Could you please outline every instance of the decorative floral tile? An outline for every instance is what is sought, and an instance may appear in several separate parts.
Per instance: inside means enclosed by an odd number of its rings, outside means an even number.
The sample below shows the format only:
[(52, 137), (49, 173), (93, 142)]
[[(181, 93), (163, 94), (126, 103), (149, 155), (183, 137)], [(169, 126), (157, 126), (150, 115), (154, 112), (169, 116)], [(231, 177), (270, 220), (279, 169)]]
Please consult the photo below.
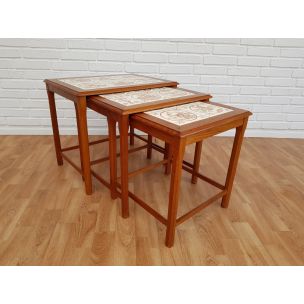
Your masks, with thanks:
[(71, 78), (59, 79), (60, 81), (76, 87), (83, 90), (103, 89), (106, 88), (121, 87), (138, 85), (142, 85), (152, 83), (160, 83), (165, 80), (154, 79), (147, 77), (138, 75), (128, 74), (122, 74), (120, 75), (107, 75), (95, 77), (87, 77)]
[(194, 95), (194, 93), (174, 88), (165, 87), (163, 88), (147, 89), (143, 90), (133, 91), (121, 93), (108, 94), (104, 95), (99, 95), (107, 99), (126, 106), (130, 106), (138, 104), (142, 104), (151, 102), (164, 100), (189, 96)]
[(155, 110), (144, 112), (147, 114), (158, 118), (173, 124), (180, 126), (191, 123), (195, 122), (226, 113), (233, 111), (227, 108), (222, 107), (203, 102), (192, 102), (194, 103), (185, 104), (166, 108)]

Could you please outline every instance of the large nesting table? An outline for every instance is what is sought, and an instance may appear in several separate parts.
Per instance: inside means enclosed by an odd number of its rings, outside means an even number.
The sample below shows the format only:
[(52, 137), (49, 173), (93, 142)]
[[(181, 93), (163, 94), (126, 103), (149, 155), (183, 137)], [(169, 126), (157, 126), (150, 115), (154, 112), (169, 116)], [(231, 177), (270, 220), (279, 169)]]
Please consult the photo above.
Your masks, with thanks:
[[(170, 87), (175, 87), (179, 84), (174, 81), (169, 81), (147, 76), (131, 74), (119, 74), (117, 75), (108, 75), (84, 77), (80, 77), (53, 79), (47, 79), (45, 80), (49, 103), (57, 162), (60, 167), (63, 163), (63, 158), (68, 162), (82, 174), (85, 184), (86, 194), (92, 194), (92, 185), (90, 163), (89, 145), (100, 143), (108, 139), (93, 142), (89, 142), (88, 138), (87, 117), (87, 109), (88, 97), (94, 95), (116, 93), (132, 91), (155, 88)], [(79, 145), (77, 146), (62, 148), (61, 146), (56, 107), (55, 100), (55, 93), (73, 102), (75, 107), (78, 132)], [(70, 159), (63, 153), (67, 151), (80, 148), (81, 169)], [(111, 118), (112, 108), (114, 114), (116, 107), (105, 103), (105, 109), (108, 109), (107, 113)], [(126, 127), (128, 123), (128, 117), (123, 113), (122, 125)], [(91, 101), (91, 106), (94, 110), (95, 103)], [(125, 133), (122, 134), (127, 136)]]

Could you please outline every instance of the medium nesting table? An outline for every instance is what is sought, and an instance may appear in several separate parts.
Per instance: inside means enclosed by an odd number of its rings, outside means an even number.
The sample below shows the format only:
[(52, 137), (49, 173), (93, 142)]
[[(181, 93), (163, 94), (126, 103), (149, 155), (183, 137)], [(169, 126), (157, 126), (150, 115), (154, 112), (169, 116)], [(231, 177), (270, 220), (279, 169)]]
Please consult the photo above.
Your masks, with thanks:
[[(82, 174), (84, 181), (87, 195), (92, 193), (92, 185), (90, 163), (89, 145), (97, 144), (106, 141), (107, 139), (91, 142), (88, 140), (87, 117), (87, 101), (88, 97), (93, 95), (114, 93), (132, 91), (155, 88), (170, 87), (175, 87), (179, 84), (174, 81), (169, 81), (146, 76), (131, 74), (120, 74), (116, 75), (108, 75), (85, 77), (64, 78), (56, 79), (47, 79), (45, 80), (49, 104), (57, 162), (60, 167), (63, 163), (63, 158)], [(55, 93), (73, 102), (75, 107), (77, 123), (79, 145), (77, 146), (62, 148), (61, 146), (56, 107), (55, 100)], [(81, 169), (65, 155), (64, 152), (79, 148), (80, 151)], [(123, 120), (125, 128), (128, 124), (128, 119), (125, 115)], [(106, 105), (115, 112), (116, 106)], [(133, 133), (131, 129), (131, 141), (133, 141)], [(127, 131), (122, 135), (128, 137)], [(123, 156), (124, 160), (128, 158)]]
[[(116, 125), (118, 122), (120, 134), (120, 166), (121, 171), (120, 177), (121, 181), (120, 186), (120, 193), (122, 208), (122, 217), (127, 218), (129, 215), (129, 207), (128, 198), (129, 194), (128, 185), (128, 137), (129, 121), (130, 115), (146, 111), (198, 101), (207, 101), (212, 97), (204, 93), (198, 93), (193, 91), (177, 88), (167, 87), (132, 91), (122, 93), (104, 94), (97, 96), (90, 96), (87, 101), (87, 106), (91, 109), (107, 117), (108, 121), (110, 142), (109, 144), (110, 164), (110, 186), (112, 199), (118, 196), (116, 185), (117, 178), (116, 153)], [(92, 174), (101, 182), (108, 187), (107, 182), (99, 175), (91, 169)], [(151, 148), (151, 142), (149, 144)]]

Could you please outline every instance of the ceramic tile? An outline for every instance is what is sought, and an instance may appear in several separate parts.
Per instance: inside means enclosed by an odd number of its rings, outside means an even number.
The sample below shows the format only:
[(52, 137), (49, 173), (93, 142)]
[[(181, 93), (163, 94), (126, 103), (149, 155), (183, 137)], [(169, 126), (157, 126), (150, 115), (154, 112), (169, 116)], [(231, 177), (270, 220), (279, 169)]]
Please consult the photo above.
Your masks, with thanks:
[(147, 114), (173, 124), (180, 126), (199, 121), (227, 113), (233, 111), (230, 109), (213, 105), (208, 103), (202, 102), (192, 102), (194, 103), (185, 104), (156, 110), (145, 112)]
[(95, 77), (89, 77), (69, 78), (59, 79), (60, 81), (70, 85), (72, 85), (80, 89), (85, 90), (103, 89), (106, 88), (121, 87), (138, 85), (142, 85), (152, 83), (160, 83), (165, 80), (154, 79), (147, 77), (139, 75), (127, 74), (122, 74), (120, 75), (106, 75)]
[(107, 99), (126, 106), (130, 106), (140, 104), (170, 99), (177, 98), (185, 97), (189, 96), (194, 95), (194, 93), (174, 88), (165, 87), (163, 88), (159, 88), (142, 90), (119, 93), (99, 95)]

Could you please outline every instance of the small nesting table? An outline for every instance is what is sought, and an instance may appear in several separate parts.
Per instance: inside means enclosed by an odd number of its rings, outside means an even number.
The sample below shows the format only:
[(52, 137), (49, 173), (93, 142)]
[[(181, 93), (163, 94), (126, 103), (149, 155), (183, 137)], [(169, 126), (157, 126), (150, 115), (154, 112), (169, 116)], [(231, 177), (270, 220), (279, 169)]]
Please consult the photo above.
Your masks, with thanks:
[[(166, 236), (166, 246), (171, 247), (174, 243), (175, 227), (180, 224), (218, 199), (222, 198), (221, 206), (224, 208), (228, 207), (230, 197), (240, 152), (243, 138), (248, 119), (251, 114), (249, 111), (243, 110), (212, 102), (196, 102), (187, 104), (150, 111), (144, 113), (132, 115), (130, 121), (130, 125), (136, 129), (140, 130), (164, 141), (169, 145), (169, 152), (167, 158), (168, 163), (172, 162), (172, 169), (167, 219), (164, 217), (139, 198), (133, 193), (129, 193), (133, 200), (145, 209), (167, 227)], [(227, 174), (224, 186), (208, 177), (203, 175), (198, 172), (202, 140), (234, 128), (236, 128), (236, 132)], [(192, 174), (192, 182), (196, 183), (195, 178), (199, 178), (220, 189), (221, 191), (182, 216), (177, 218), (179, 191), (182, 168)], [(193, 164), (183, 160), (186, 145), (192, 144), (196, 142), (196, 150)], [(127, 211), (128, 206), (124, 200), (125, 205), (124, 207)], [(115, 139), (110, 136), (110, 142)], [(136, 172), (140, 174), (143, 169)]]
[[(80, 77), (53, 79), (47, 79), (45, 80), (49, 104), (57, 162), (59, 166), (63, 165), (63, 158), (82, 174), (84, 181), (87, 195), (92, 193), (92, 185), (91, 176), (89, 146), (107, 141), (107, 139), (89, 142), (88, 138), (87, 119), (87, 102), (88, 97), (93, 95), (114, 93), (132, 91), (155, 88), (170, 87), (175, 87), (179, 84), (174, 81), (170, 81), (141, 75), (131, 74), (120, 74), (116, 75), (108, 75), (84, 77)], [(62, 148), (61, 146), (56, 107), (55, 100), (55, 93), (73, 102), (75, 107), (77, 123), (79, 145), (77, 146)], [(67, 151), (80, 148), (81, 169), (70, 159), (63, 153)], [(133, 142), (133, 133), (131, 129), (131, 134), (130, 138)], [(126, 119), (125, 126), (129, 123)], [(128, 136), (126, 132), (122, 135)]]

